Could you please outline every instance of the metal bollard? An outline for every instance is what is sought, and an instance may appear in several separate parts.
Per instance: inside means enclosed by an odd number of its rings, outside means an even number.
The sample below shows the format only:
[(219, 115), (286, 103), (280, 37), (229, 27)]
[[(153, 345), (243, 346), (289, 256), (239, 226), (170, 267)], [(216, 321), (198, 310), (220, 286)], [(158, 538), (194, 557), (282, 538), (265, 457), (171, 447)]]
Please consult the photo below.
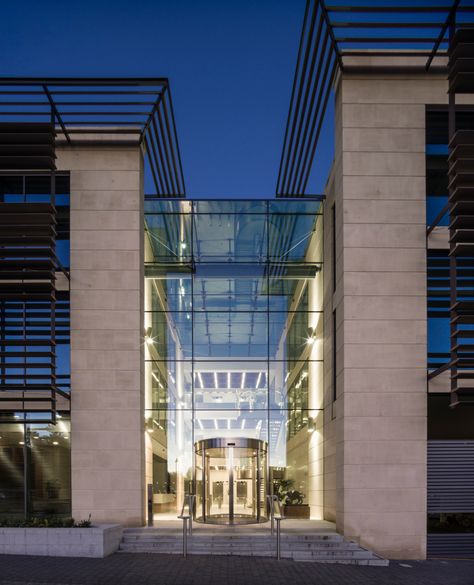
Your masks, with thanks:
[(187, 518), (183, 516), (183, 557), (186, 558), (187, 556)]
[(189, 520), (189, 535), (192, 536), (193, 524), (193, 520), (194, 500), (194, 496), (190, 494), (189, 499), (189, 511), (190, 515)]
[(274, 534), (274, 514), (273, 497), (271, 496), (267, 496), (268, 503), (270, 510), (270, 520), (271, 536), (275, 535)]
[(276, 518), (277, 526), (277, 559), (280, 560), (281, 556), (281, 534), (280, 530), (281, 518)]
[(148, 483), (147, 488), (147, 504), (148, 504), (147, 508), (148, 512), (147, 523), (149, 527), (153, 527), (153, 485)]

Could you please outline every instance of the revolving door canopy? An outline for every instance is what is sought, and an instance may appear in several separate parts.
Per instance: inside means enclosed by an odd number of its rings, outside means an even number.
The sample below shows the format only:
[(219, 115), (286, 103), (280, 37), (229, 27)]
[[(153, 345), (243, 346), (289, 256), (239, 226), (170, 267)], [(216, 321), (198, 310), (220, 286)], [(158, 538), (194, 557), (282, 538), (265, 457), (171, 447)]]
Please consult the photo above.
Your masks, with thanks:
[(200, 441), (195, 444), (195, 475), (196, 497), (195, 519), (202, 522), (220, 524), (238, 524), (257, 523), (267, 520), (266, 504), (267, 488), (267, 444), (260, 440), (248, 438), (228, 439), (214, 438)]

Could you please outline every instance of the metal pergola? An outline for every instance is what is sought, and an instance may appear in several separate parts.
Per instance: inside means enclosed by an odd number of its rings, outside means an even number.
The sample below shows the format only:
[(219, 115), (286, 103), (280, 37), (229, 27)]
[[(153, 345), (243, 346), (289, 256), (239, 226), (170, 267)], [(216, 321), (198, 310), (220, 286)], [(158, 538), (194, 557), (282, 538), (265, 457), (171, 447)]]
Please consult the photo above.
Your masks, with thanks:
[[(1, 77), (0, 82), (0, 125), (17, 125), (28, 123), (51, 123), (56, 130), (56, 143), (63, 141), (71, 145), (85, 145), (96, 142), (97, 136), (100, 135), (101, 144), (117, 143), (120, 135), (120, 144), (132, 143), (141, 145), (146, 155), (157, 196), (180, 197), (185, 196), (185, 185), (169, 83), (167, 78), (73, 78)], [(12, 154), (14, 143), (8, 145)]]
[[(326, 112), (336, 76), (339, 71), (350, 71), (354, 66), (347, 57), (371, 58), (378, 57), (419, 57), (414, 67), (427, 72), (436, 66), (435, 57), (446, 57), (448, 53), (450, 26), (466, 28), (474, 27), (474, 0), (434, 1), (419, 0), (388, 3), (383, 0), (348, 3), (336, 0), (328, 3), (324, 0), (307, 0), (296, 66), (276, 189), (277, 196), (289, 197), (305, 195)], [(445, 62), (442, 69), (447, 72)]]

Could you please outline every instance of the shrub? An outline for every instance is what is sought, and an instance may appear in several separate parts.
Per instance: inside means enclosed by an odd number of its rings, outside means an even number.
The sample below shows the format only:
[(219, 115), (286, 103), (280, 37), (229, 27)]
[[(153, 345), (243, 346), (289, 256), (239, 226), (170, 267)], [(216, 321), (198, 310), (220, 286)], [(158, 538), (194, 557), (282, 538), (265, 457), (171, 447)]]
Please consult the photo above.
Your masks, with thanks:
[(0, 527), (38, 528), (65, 528), (76, 527), (78, 528), (91, 527), (91, 515), (89, 515), (88, 519), (77, 522), (72, 518), (66, 518), (54, 516), (34, 517), (27, 519), (8, 518), (2, 519), (0, 517)]

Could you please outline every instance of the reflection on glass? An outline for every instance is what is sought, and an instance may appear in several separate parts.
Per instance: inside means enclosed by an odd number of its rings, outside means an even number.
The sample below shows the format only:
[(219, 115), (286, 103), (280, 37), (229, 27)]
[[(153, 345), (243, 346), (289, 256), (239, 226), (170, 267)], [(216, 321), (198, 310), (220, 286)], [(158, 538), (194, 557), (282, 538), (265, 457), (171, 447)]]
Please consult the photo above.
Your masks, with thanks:
[(71, 516), (70, 440), (70, 423), (59, 415), (56, 424), (26, 424), (18, 422), (0, 425), (0, 518), (14, 518), (56, 516)]
[(192, 471), (192, 420), (191, 411), (176, 411), (172, 410), (160, 411), (145, 410), (145, 419), (146, 483), (153, 485), (153, 509), (155, 514), (175, 518), (181, 507), (185, 495), (191, 493)]
[(35, 515), (69, 515), (71, 510), (70, 441), (70, 423), (61, 418), (56, 425), (33, 424), (28, 426), (27, 431), (28, 444), (31, 448), (30, 471), (30, 488), (29, 492), (31, 511)]
[(0, 428), (0, 517), (23, 517), (25, 504), (24, 499), (24, 488), (25, 484), (24, 479), (24, 428), (22, 424), (2, 424)]
[(197, 262), (254, 262), (259, 263), (265, 261), (267, 254), (266, 216), (262, 214), (234, 214), (222, 212), (217, 214), (213, 213), (208, 214), (198, 213), (194, 214), (193, 235), (193, 252)]

